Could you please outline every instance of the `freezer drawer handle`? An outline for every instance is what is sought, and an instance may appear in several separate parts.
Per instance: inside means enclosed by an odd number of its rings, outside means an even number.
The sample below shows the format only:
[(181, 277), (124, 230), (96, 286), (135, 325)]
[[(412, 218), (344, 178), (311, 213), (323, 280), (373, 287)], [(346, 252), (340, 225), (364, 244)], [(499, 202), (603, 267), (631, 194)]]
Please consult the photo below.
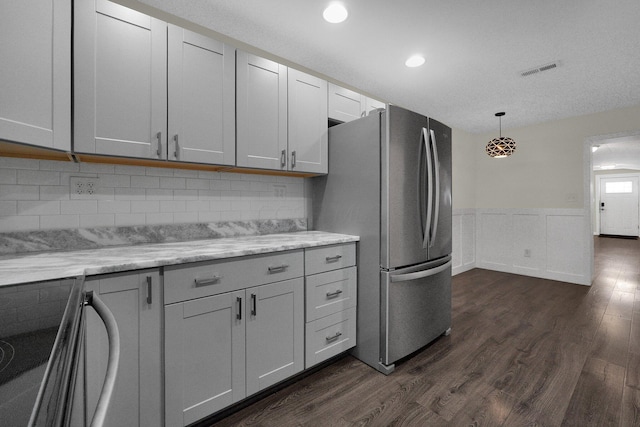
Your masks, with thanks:
[(271, 275), (271, 273), (276, 273), (283, 272), (290, 266), (286, 264), (281, 264), (283, 265), (275, 266), (270, 266), (268, 267), (268, 271)]
[(197, 287), (199, 287), (211, 285), (216, 283), (219, 282), (222, 277), (216, 274), (215, 273), (212, 277), (204, 279), (195, 278), (194, 280), (196, 288)]
[(335, 262), (341, 259), (343, 257), (340, 255), (336, 255), (334, 256), (330, 256), (326, 257), (326, 262), (328, 263)]
[(337, 340), (342, 334), (341, 332), (337, 332), (332, 336), (327, 336), (326, 339), (327, 342), (331, 342)]
[(435, 275), (445, 270), (451, 266), (452, 262), (450, 259), (448, 262), (435, 268), (424, 270), (419, 271), (411, 273), (392, 275), (390, 277), (390, 282), (400, 282), (414, 280), (431, 276)]
[(341, 290), (337, 290), (333, 292), (328, 292), (327, 291), (326, 296), (328, 299), (336, 297), (340, 295), (343, 291)]

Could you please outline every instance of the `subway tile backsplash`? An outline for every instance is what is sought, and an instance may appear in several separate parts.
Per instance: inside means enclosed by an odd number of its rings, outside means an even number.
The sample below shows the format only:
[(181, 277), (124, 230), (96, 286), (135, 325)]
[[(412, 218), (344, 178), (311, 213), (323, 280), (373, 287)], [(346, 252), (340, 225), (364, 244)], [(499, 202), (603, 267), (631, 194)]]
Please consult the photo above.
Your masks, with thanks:
[[(206, 222), (240, 220), (306, 218), (309, 201), (305, 193), (304, 178), (158, 168), (137, 166), (82, 163), (0, 157), (0, 232), (71, 228)], [(89, 177), (96, 184), (91, 193), (78, 194), (71, 184), (72, 177)]]

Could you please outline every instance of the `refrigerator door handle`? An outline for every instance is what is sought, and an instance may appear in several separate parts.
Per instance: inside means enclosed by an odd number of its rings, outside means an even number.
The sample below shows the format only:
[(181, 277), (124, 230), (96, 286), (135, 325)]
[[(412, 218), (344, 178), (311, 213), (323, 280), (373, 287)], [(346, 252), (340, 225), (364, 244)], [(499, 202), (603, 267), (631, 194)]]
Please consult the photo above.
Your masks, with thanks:
[(431, 276), (438, 274), (448, 268), (452, 265), (452, 261), (450, 260), (446, 262), (446, 263), (434, 268), (419, 271), (410, 273), (402, 274), (390, 274), (390, 282), (400, 282), (414, 280)]
[(431, 141), (431, 145), (433, 152), (433, 167), (434, 177), (435, 197), (430, 201), (434, 205), (434, 214), (432, 230), (431, 234), (430, 247), (435, 243), (438, 228), (440, 205), (440, 178), (439, 171), (440, 167), (438, 155), (437, 143), (434, 130), (430, 128)]
[(427, 179), (422, 178), (419, 188), (423, 195), (425, 184), (427, 188), (426, 207), (426, 214), (424, 231), (423, 236), (423, 248), (428, 248), (430, 244), (430, 233), (433, 211), (433, 204), (432, 206), (433, 194), (432, 188), (430, 180), (433, 173), (432, 170), (433, 167), (431, 150), (429, 146), (429, 138), (427, 128), (422, 128), (422, 142), (423, 142), (426, 154), (427, 174)]

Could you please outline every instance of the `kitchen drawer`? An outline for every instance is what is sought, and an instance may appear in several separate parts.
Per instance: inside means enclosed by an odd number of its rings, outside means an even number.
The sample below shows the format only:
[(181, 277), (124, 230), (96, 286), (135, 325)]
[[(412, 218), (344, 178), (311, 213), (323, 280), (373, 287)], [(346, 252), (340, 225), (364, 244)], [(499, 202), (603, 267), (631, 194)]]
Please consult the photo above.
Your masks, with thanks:
[(165, 304), (169, 304), (192, 299), (229, 292), (250, 287), (289, 279), (303, 276), (303, 250), (279, 252), (262, 255), (229, 258), (223, 260), (192, 263), (165, 267), (164, 272)]
[(308, 368), (343, 352), (350, 348), (354, 347), (356, 343), (356, 307), (351, 308), (331, 315), (306, 324), (305, 368)]
[(306, 321), (309, 322), (344, 310), (356, 306), (357, 272), (357, 267), (348, 267), (348, 268), (307, 276), (305, 281), (306, 299)]
[(355, 243), (350, 243), (346, 244), (334, 245), (307, 249), (305, 251), (305, 275), (315, 274), (327, 271), (339, 269), (355, 265), (356, 255), (356, 250)]

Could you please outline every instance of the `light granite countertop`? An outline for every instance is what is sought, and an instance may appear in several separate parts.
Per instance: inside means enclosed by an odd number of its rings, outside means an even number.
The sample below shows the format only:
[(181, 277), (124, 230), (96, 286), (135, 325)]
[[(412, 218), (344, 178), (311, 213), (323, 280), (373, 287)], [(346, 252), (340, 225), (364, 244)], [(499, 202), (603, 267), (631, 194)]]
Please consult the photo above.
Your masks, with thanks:
[(0, 286), (12, 285), (37, 281), (54, 280), (70, 277), (94, 275), (157, 267), (191, 262), (211, 260), (281, 251), (352, 242), (359, 241), (359, 236), (313, 231), (301, 231), (297, 232), (224, 238), (165, 243), (106, 247), (94, 249), (32, 253), (0, 257)]

